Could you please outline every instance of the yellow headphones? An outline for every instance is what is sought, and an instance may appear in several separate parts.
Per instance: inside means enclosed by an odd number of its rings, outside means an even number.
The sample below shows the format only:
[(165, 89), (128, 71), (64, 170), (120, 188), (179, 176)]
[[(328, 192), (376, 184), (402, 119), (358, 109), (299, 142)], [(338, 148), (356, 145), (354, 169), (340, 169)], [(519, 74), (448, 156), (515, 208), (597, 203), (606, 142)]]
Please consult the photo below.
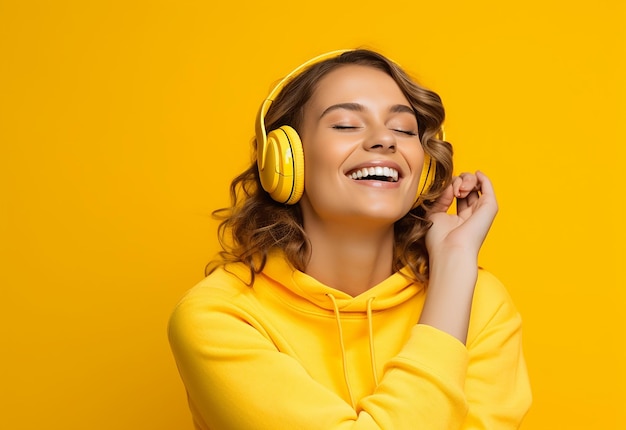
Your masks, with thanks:
[[(290, 205), (298, 202), (304, 191), (304, 157), (301, 140), (297, 132), (292, 127), (285, 125), (266, 133), (265, 126), (265, 116), (275, 98), (289, 81), (311, 65), (340, 55), (351, 50), (340, 50), (326, 53), (313, 58), (293, 70), (273, 88), (262, 104), (259, 110), (256, 123), (257, 163), (262, 187), (275, 201)], [(420, 196), (425, 193), (434, 181), (436, 164), (428, 154), (424, 154), (424, 162), (418, 186), (416, 205), (420, 203)], [(443, 128), (440, 132), (443, 140)]]

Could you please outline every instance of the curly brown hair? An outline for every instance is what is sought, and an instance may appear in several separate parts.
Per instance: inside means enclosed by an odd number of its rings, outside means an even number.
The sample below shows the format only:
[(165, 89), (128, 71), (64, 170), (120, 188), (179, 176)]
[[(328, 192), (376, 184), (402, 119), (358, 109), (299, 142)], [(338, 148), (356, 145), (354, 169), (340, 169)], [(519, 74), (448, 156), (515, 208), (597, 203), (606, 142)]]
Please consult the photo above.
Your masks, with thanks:
[[(362, 65), (380, 70), (392, 77), (407, 98), (414, 110), (417, 118), (419, 138), (424, 150), (436, 163), (434, 185), (420, 198), (420, 203), (394, 224), (395, 245), (392, 271), (396, 272), (407, 265), (416, 281), (426, 282), (428, 278), (428, 256), (425, 244), (425, 235), (430, 225), (426, 216), (433, 203), (441, 194), (450, 181), (453, 169), (451, 144), (439, 138), (445, 116), (445, 110), (438, 95), (416, 83), (399, 66), (377, 52), (364, 49), (343, 52), (336, 56), (311, 65), (289, 81), (275, 99), (265, 117), (266, 130), (273, 130), (286, 124), (298, 131), (303, 121), (304, 107), (313, 94), (320, 79), (333, 70), (346, 65)], [(207, 265), (206, 274), (225, 264), (239, 262), (246, 264), (250, 270), (250, 284), (254, 281), (255, 274), (262, 271), (271, 249), (279, 248), (296, 269), (304, 271), (311, 252), (311, 247), (303, 226), (300, 205), (288, 205), (276, 202), (262, 189), (256, 159), (257, 140), (253, 140), (253, 147), (255, 156), (250, 167), (231, 181), (230, 191), (232, 206), (214, 211), (213, 216), (221, 221), (217, 232), (222, 249), (217, 258)]]

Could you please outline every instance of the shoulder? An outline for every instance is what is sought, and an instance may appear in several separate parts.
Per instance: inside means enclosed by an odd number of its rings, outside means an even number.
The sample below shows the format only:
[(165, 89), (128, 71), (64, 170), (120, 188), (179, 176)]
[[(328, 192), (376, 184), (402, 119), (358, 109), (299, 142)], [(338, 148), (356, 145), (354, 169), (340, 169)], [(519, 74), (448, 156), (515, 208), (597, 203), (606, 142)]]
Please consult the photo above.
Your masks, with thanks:
[(248, 284), (250, 276), (247, 268), (242, 264), (232, 264), (227, 267), (220, 267), (199, 282), (184, 294), (178, 305), (199, 299), (204, 299), (234, 296), (238, 295), (250, 288)]
[(490, 328), (506, 325), (515, 330), (521, 325), (521, 318), (508, 291), (499, 279), (491, 273), (481, 268), (478, 273), (478, 277), (474, 293), (470, 323), (470, 332), (467, 339), (478, 336), (482, 332)]
[(251, 293), (251, 288), (248, 284), (249, 273), (243, 265), (232, 265), (227, 268), (220, 267), (186, 292), (173, 309), (169, 319), (169, 332), (183, 332), (207, 323), (216, 318), (222, 318), (226, 315), (232, 315), (237, 313), (238, 309), (245, 308), (245, 303), (249, 301), (248, 297)]
[(492, 273), (484, 269), (479, 269), (474, 295), (474, 305), (484, 305), (499, 306), (505, 303), (512, 303), (512, 300), (506, 288), (500, 280)]

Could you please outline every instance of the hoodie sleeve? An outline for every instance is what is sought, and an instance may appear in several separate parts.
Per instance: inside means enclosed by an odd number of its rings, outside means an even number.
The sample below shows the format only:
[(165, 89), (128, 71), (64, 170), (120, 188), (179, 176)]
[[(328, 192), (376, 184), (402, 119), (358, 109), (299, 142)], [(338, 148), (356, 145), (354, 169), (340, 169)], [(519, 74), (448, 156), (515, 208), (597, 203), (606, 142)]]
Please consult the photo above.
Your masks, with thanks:
[(415, 325), (402, 351), (387, 366), (376, 391), (353, 407), (335, 393), (311, 378), (296, 359), (279, 351), (253, 317), (227, 297), (214, 297), (209, 301), (197, 293), (183, 299), (171, 316), (169, 328), (170, 343), (187, 393), (196, 428), (201, 430), (240, 429), (298, 429), (302, 430), (365, 429), (416, 429), (443, 430), (460, 429), (467, 412), (467, 404), (463, 390), (468, 355), (465, 347), (453, 337), (427, 326)]
[(504, 286), (492, 275), (488, 272), (481, 270), (474, 295), (470, 328), (468, 335), (467, 347), (469, 352), (469, 361), (465, 384), (466, 397), (469, 404), (469, 411), (462, 428), (476, 430), (496, 429), (503, 430), (519, 428), (522, 420), (529, 408), (532, 400), (531, 390), (522, 348), (522, 333), (521, 318)]

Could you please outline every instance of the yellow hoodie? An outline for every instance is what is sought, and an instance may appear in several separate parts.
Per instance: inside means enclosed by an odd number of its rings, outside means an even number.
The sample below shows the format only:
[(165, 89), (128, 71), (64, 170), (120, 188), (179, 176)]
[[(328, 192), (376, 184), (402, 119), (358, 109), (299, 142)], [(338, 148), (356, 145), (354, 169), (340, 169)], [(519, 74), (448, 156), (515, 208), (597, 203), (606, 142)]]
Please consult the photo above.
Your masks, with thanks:
[(290, 266), (280, 254), (273, 254), (251, 288), (244, 283), (249, 276), (247, 267), (235, 264), (214, 272), (187, 293), (172, 313), (169, 329), (170, 342), (187, 394), (196, 429), (207, 430), (266, 429), (270, 430), (391, 429), (395, 430), (414, 429), (516, 429), (530, 405), (531, 396), (521, 345), (521, 319), (505, 289), (491, 274), (481, 270), (475, 290), (467, 346), (447, 334), (429, 326), (417, 324), (426, 294), (425, 289), (398, 272), (361, 295), (354, 297), (324, 285)]

